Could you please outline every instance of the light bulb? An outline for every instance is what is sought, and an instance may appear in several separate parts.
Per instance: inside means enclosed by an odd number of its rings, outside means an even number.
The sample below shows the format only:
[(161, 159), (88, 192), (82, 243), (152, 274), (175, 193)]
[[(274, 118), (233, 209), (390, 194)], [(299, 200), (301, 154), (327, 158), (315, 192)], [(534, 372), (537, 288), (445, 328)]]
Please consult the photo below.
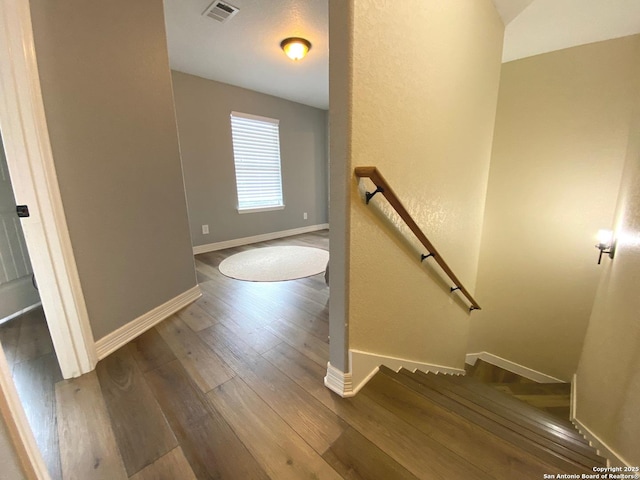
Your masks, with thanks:
[(607, 229), (600, 229), (597, 235), (598, 247), (604, 249), (609, 248), (612, 242), (613, 232)]
[(281, 42), (281, 47), (285, 53), (288, 57), (295, 61), (299, 60), (305, 57), (311, 47), (311, 43), (307, 40), (302, 38), (294, 37), (289, 38), (285, 39)]

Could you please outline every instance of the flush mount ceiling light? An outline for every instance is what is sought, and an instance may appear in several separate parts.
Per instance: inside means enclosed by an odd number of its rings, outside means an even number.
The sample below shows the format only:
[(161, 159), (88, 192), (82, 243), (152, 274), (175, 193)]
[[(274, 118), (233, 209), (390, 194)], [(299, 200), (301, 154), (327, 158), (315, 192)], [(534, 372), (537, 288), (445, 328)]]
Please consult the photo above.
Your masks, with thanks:
[(283, 40), (280, 45), (283, 50), (288, 57), (295, 61), (299, 60), (305, 57), (308, 52), (311, 48), (311, 43), (307, 40), (303, 38), (297, 37), (291, 37)]

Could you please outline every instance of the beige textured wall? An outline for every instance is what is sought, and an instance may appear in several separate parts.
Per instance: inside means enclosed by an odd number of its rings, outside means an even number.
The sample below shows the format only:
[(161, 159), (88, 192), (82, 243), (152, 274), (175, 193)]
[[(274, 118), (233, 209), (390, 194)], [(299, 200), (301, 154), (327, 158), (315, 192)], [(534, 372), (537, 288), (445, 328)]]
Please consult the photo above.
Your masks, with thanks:
[[(636, 107), (635, 120), (631, 125), (622, 184), (617, 209), (616, 229), (617, 243), (615, 258), (611, 261), (605, 260), (577, 372), (575, 417), (610, 447), (623, 461), (632, 466), (640, 466), (640, 442), (637, 437), (640, 430), (640, 410), (638, 400), (640, 396), (640, 298), (638, 291), (640, 284), (640, 89), (636, 89)], [(635, 86), (640, 85), (640, 62), (635, 61)], [(636, 42), (636, 60), (640, 58), (640, 45)]]
[(611, 228), (627, 145), (632, 96), (638, 88), (638, 79), (632, 75), (632, 66), (638, 62), (639, 35), (572, 48), (505, 64), (502, 71), (478, 279), (478, 296), (485, 309), (474, 316), (468, 352), (485, 351), (564, 380), (570, 380), (577, 366), (598, 281), (604, 266), (596, 265), (595, 235), (600, 228)]
[(167, 54), (162, 0), (91, 2), (76, 0), (61, 2), (31, 0), (31, 9), (36, 51), (47, 121), (59, 184), (74, 253), (94, 335), (97, 340), (196, 285)]
[[(188, 204), (192, 240), (195, 246), (256, 235), (328, 223), (328, 175), (326, 129), (327, 111), (257, 92), (175, 71), (172, 75), (175, 103)], [(280, 147), (284, 202), (284, 210), (238, 214), (236, 184), (230, 121), (231, 110), (272, 118), (279, 119)], [(202, 224), (210, 225), (210, 234), (202, 234)], [(302, 215), (307, 212), (307, 219)]]
[[(364, 165), (377, 165), (422, 228), (470, 291), (474, 291), (499, 80), (503, 25), (490, 0), (443, 1), (425, 2), (416, 0), (393, 3), (394, 15), (389, 15), (389, 1), (355, 1), (353, 17), (353, 61), (350, 161), (352, 167)], [(459, 367), (463, 365), (470, 317), (466, 306), (449, 293), (450, 284), (439, 280), (438, 270), (419, 262), (421, 250), (402, 239), (413, 239), (378, 195), (367, 208), (363, 202), (353, 177), (351, 183), (349, 298), (350, 347), (379, 354)]]

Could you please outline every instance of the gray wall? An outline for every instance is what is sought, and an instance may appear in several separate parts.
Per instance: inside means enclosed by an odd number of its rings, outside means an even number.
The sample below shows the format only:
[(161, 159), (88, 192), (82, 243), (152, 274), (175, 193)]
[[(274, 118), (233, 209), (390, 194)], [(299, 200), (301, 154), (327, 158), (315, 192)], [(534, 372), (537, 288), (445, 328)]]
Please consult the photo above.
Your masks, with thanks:
[[(328, 223), (327, 146), (327, 111), (237, 87), (175, 71), (172, 72), (175, 101), (193, 244), (200, 245), (319, 224)], [(285, 210), (242, 214), (238, 214), (230, 118), (230, 111), (235, 111), (279, 119), (284, 202)], [(202, 235), (202, 224), (209, 224), (210, 234)], [(309, 219), (302, 219), (305, 211)]]
[(49, 133), (69, 231), (94, 336), (100, 338), (196, 285), (189, 232), (167, 53), (162, 0), (91, 2), (75, 0), (60, 2), (32, 0), (31, 5), (36, 51)]

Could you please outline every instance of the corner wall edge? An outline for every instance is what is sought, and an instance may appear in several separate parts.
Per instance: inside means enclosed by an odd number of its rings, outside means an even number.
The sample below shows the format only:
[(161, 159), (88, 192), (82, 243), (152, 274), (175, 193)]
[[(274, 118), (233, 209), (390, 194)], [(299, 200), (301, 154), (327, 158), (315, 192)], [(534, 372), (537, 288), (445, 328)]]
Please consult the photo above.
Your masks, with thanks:
[(353, 397), (356, 393), (353, 389), (352, 377), (351, 373), (342, 371), (332, 366), (329, 361), (327, 364), (327, 373), (324, 379), (324, 385), (330, 390), (344, 398)]

